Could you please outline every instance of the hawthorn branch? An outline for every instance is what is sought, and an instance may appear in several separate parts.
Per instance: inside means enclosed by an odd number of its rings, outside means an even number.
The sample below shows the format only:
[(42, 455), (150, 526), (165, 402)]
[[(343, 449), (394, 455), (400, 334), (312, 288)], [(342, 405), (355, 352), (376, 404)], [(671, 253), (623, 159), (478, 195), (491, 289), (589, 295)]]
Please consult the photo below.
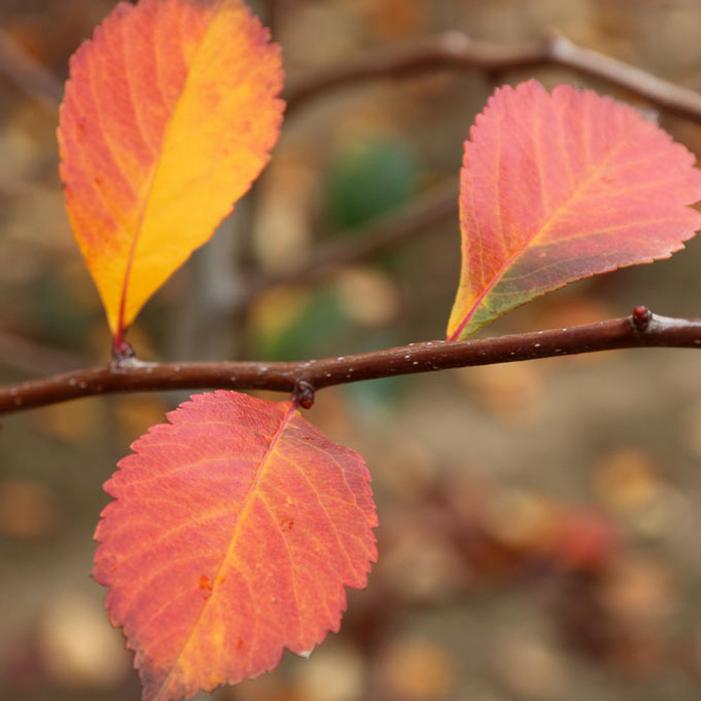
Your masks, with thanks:
[(280, 0), (268, 0), (267, 7), (267, 25), (272, 36), (277, 39), (278, 29), (279, 31), (280, 18), (282, 14), (282, 9)]
[(32, 56), (5, 30), (0, 29), (0, 74), (13, 83), (51, 111), (55, 111), (62, 98), (63, 92), (63, 84), (50, 71)]
[(294, 362), (147, 363), (135, 360), (92, 369), (83, 369), (36, 381), (22, 383), (0, 389), (0, 415), (91, 396), (130, 392), (207, 389), (268, 390), (292, 393), (303, 407), (309, 404), (314, 392), (326, 387), (368, 380), (456, 368), (511, 362), (628, 348), (660, 347), (701, 348), (701, 319), (690, 320), (653, 315), (646, 307), (636, 307), (632, 315), (586, 325), (460, 342), (431, 341), (366, 353), (325, 359)]
[(379, 50), (364, 57), (325, 69), (298, 82), (287, 92), (288, 114), (319, 97), (350, 86), (381, 80), (406, 78), (441, 69), (460, 71), (477, 69), (490, 73), (498, 73), (509, 70), (523, 70), (549, 66), (566, 68), (586, 77), (598, 79), (628, 91), (676, 115), (697, 121), (701, 120), (701, 94), (659, 78), (639, 68), (591, 50), (580, 47), (558, 34), (552, 33), (539, 44), (513, 48), (472, 40), (463, 33), (451, 31), (412, 45)]
[(397, 213), (388, 214), (359, 231), (349, 232), (336, 240), (319, 246), (317, 250), (293, 267), (273, 273), (252, 277), (248, 283), (241, 302), (244, 307), (260, 293), (275, 286), (301, 284), (308, 285), (343, 267), (370, 259), (385, 251), (394, 250), (400, 245), (424, 234), (440, 223), (450, 220), (458, 222), (458, 183), (451, 182), (436, 187)]
[(78, 355), (67, 351), (51, 348), (43, 345), (34, 340), (17, 335), (9, 331), (0, 330), (0, 364), (29, 375), (40, 373), (59, 372), (66, 372), (78, 365), (82, 360)]

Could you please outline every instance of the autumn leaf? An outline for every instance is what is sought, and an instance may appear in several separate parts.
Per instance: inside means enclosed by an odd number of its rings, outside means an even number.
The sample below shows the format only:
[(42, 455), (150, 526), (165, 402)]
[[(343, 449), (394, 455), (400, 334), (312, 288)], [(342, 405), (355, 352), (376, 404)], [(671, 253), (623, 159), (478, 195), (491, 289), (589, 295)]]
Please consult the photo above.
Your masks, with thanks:
[(450, 341), (464, 338), (504, 313), (544, 293), (581, 278), (670, 256), (701, 227), (701, 216), (687, 206), (701, 199), (701, 172), (694, 168), (694, 156), (635, 110), (606, 97), (562, 85), (549, 94), (536, 80), (513, 87), (498, 88), (477, 120), (466, 143), (461, 182), (462, 271), (457, 295), (446, 332)]
[(102, 298), (112, 332), (119, 339), (145, 303), (195, 249), (205, 242), (262, 170), (279, 135), (284, 103), (277, 98), (283, 81), (279, 46), (268, 43), (268, 33), (240, 0), (143, 0), (136, 6), (122, 1), (72, 58), (58, 133), (62, 163), (60, 168), (72, 229)]
[(364, 588), (370, 565), (377, 558), (373, 530), (377, 522), (366, 465), (358, 453), (330, 442), (289, 403), (274, 403), (227, 391), (197, 395), (168, 416), (170, 423), (157, 425), (133, 444), (134, 453), (123, 459), (104, 489), (115, 499), (104, 510), (95, 535), (100, 544), (95, 558), (94, 577), (109, 589), (107, 604), (113, 624), (123, 627), (129, 646), (134, 650), (147, 701), (182, 699), (224, 683), (235, 683), (276, 667), (285, 647), (304, 656), (323, 640), (328, 630), (337, 631), (346, 602), (344, 586)]

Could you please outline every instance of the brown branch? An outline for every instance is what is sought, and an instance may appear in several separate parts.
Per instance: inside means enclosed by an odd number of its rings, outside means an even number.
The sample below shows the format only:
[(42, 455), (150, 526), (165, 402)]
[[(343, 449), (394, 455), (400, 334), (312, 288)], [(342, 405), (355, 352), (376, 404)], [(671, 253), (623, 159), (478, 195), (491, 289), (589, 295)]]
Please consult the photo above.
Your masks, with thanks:
[(330, 386), (366, 380), (463, 367), (502, 363), (626, 348), (655, 347), (701, 347), (701, 319), (687, 320), (652, 315), (646, 307), (637, 307), (632, 316), (564, 329), (558, 329), (461, 342), (432, 341), (367, 353), (319, 360), (267, 363), (261, 362), (183, 363), (150, 364), (134, 361), (106, 367), (80, 370), (41, 380), (0, 388), (0, 415), (85, 397), (113, 393), (213, 388), (270, 390), (295, 393), (301, 406), (309, 406), (310, 392)]
[(538, 45), (511, 48), (472, 40), (462, 33), (451, 31), (409, 46), (376, 51), (359, 59), (345, 61), (342, 65), (330, 67), (297, 83), (287, 92), (288, 114), (320, 96), (350, 86), (380, 80), (405, 78), (440, 69), (446, 69), (459, 71), (476, 69), (496, 73), (508, 70), (521, 70), (547, 66), (559, 66), (588, 77), (603, 80), (649, 101), (671, 113), (697, 121), (701, 120), (701, 94), (656, 77), (634, 66), (593, 51), (579, 47), (560, 35), (553, 34)]
[(18, 87), (34, 98), (50, 110), (55, 111), (60, 103), (63, 95), (63, 84), (50, 71), (33, 57), (7, 32), (0, 28), (0, 75), (3, 75)]
[(458, 212), (458, 193), (457, 182), (437, 187), (413, 202), (400, 212), (390, 214), (360, 230), (342, 234), (337, 241), (319, 246), (317, 250), (292, 268), (252, 278), (247, 284), (242, 304), (246, 305), (261, 292), (279, 285), (310, 284), (343, 267), (370, 259), (385, 251), (393, 249), (400, 244), (411, 240), (430, 230), (433, 226), (450, 219), (455, 222), (457, 232)]
[(279, 39), (278, 35), (280, 20), (282, 13), (282, 8), (280, 0), (268, 0), (267, 4), (266, 23), (272, 36), (275, 40)]
[(7, 331), (0, 330), (0, 364), (27, 374), (32, 375), (39, 373), (64, 372), (76, 367), (83, 360), (76, 354), (66, 351), (47, 347), (31, 339), (20, 336)]

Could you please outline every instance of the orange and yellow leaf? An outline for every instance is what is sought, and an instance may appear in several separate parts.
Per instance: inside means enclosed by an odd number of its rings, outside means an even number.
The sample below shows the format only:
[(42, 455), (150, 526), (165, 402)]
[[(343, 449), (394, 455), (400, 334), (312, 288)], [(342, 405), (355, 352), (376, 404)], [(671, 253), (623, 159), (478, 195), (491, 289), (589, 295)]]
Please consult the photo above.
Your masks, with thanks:
[(363, 588), (376, 552), (373, 530), (377, 521), (366, 465), (358, 453), (330, 442), (289, 403), (273, 403), (230, 391), (197, 395), (168, 416), (170, 424), (157, 425), (133, 444), (134, 453), (119, 462), (119, 469), (104, 487), (114, 499), (104, 510), (95, 535), (100, 544), (95, 558), (94, 577), (109, 589), (107, 604), (113, 624), (123, 627), (129, 646), (134, 650), (147, 701), (183, 699), (225, 683), (235, 683), (276, 667), (285, 647), (298, 654), (308, 654), (330, 630), (337, 631), (346, 602), (344, 586)]
[(550, 95), (537, 81), (530, 81), (513, 88), (498, 88), (473, 126), (465, 150), (461, 181), (462, 273), (446, 336), (451, 340), (463, 339), (499, 316), (537, 296), (575, 280), (623, 267), (668, 257), (701, 227), (701, 215), (687, 206), (701, 200), (701, 172), (694, 168), (694, 156), (635, 110), (592, 92), (559, 85)]
[(114, 335), (120, 337), (145, 303), (195, 249), (205, 242), (262, 170), (279, 135), (284, 104), (278, 98), (283, 81), (279, 47), (268, 42), (268, 33), (241, 0), (141, 0), (137, 6), (122, 1), (72, 58), (59, 127), (62, 178), (72, 228), (99, 291)]

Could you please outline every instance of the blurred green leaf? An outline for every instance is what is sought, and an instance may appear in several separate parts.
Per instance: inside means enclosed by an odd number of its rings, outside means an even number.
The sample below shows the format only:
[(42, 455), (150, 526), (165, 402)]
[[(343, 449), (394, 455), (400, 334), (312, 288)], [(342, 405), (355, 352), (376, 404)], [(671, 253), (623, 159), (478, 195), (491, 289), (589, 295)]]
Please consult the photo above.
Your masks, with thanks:
[(403, 142), (394, 140), (374, 141), (358, 150), (342, 153), (332, 166), (328, 182), (328, 206), (332, 223), (342, 231), (360, 227), (397, 208), (406, 202), (414, 191), (416, 179), (416, 164), (412, 155)]

